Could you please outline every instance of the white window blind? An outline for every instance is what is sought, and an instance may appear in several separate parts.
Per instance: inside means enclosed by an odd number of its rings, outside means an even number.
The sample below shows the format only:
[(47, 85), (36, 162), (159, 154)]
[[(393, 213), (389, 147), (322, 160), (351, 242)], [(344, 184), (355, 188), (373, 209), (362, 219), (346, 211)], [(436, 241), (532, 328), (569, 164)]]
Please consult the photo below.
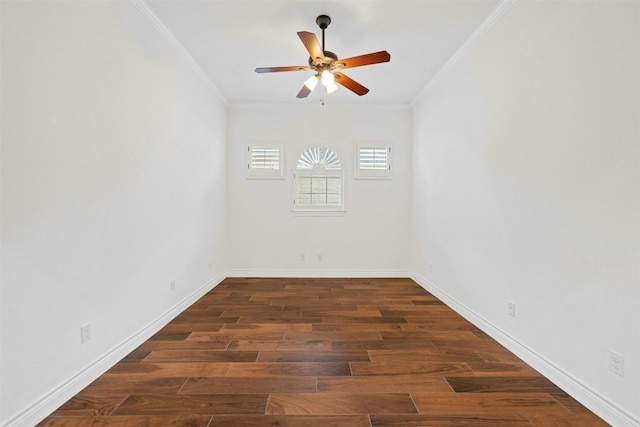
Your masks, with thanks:
[(388, 161), (388, 153), (387, 148), (381, 147), (364, 147), (360, 149), (359, 156), (359, 168), (365, 170), (387, 170), (389, 166)]
[(279, 145), (256, 145), (247, 147), (248, 160), (247, 161), (247, 176), (251, 178), (281, 178), (283, 169), (282, 160), (282, 147)]
[(337, 206), (341, 206), (342, 202), (342, 181), (341, 176), (337, 175), (317, 174), (318, 175), (300, 174), (297, 180), (297, 204), (307, 206), (316, 205)]
[(355, 177), (365, 179), (391, 179), (391, 147), (385, 144), (358, 144), (356, 150), (356, 172)]

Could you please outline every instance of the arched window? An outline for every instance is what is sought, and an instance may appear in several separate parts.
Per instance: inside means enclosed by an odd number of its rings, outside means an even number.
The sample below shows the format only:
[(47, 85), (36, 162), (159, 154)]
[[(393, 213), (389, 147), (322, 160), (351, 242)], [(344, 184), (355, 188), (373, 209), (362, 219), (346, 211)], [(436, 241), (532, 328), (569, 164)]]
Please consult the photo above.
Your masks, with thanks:
[(303, 152), (298, 160), (297, 167), (299, 169), (342, 169), (340, 159), (335, 152), (325, 147), (312, 147)]
[(344, 210), (344, 185), (342, 165), (339, 156), (329, 148), (316, 146), (305, 150), (299, 157), (294, 177), (295, 186), (294, 203), (294, 211), (332, 212)]

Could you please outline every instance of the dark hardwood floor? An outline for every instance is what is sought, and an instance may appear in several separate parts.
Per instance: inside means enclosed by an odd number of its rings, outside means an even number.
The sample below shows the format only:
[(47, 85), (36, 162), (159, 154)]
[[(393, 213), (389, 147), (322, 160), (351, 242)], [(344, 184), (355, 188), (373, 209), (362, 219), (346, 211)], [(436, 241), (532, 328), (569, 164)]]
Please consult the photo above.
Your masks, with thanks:
[(364, 427), (413, 426), (577, 426), (607, 426), (603, 421), (410, 279), (252, 279), (228, 278), (132, 353), (45, 419), (41, 426), (280, 426)]

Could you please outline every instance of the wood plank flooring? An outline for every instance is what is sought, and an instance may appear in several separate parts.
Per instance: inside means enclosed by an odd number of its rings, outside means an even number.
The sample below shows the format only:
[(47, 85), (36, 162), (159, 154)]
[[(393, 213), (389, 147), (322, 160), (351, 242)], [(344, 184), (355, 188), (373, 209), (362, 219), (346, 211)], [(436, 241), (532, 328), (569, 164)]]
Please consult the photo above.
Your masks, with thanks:
[(282, 279), (228, 278), (147, 341), (44, 420), (40, 426), (252, 426), (388, 427), (393, 426), (529, 426), (603, 426), (607, 424), (410, 279)]

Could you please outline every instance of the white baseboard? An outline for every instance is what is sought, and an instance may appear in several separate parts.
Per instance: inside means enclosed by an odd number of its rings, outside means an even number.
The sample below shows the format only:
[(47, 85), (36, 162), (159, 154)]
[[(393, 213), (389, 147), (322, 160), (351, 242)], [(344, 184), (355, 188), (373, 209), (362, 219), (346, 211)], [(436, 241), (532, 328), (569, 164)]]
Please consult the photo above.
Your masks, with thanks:
[(227, 277), (246, 277), (275, 278), (279, 277), (286, 278), (377, 278), (411, 278), (409, 271), (403, 270), (382, 270), (378, 271), (374, 270), (297, 270), (293, 269), (289, 270), (246, 270), (227, 270)]
[(486, 333), (574, 398), (610, 424), (617, 427), (640, 427), (640, 421), (632, 415), (589, 388), (577, 379), (525, 345), (463, 304), (455, 299), (426, 279), (415, 274), (411, 274), (411, 278), (417, 283), (442, 301), (448, 306)]
[(118, 345), (70, 378), (55, 388), (4, 424), (3, 427), (30, 427), (38, 423), (79, 392), (157, 332), (179, 314), (221, 282), (226, 276), (221, 274), (206, 283), (135, 334)]

